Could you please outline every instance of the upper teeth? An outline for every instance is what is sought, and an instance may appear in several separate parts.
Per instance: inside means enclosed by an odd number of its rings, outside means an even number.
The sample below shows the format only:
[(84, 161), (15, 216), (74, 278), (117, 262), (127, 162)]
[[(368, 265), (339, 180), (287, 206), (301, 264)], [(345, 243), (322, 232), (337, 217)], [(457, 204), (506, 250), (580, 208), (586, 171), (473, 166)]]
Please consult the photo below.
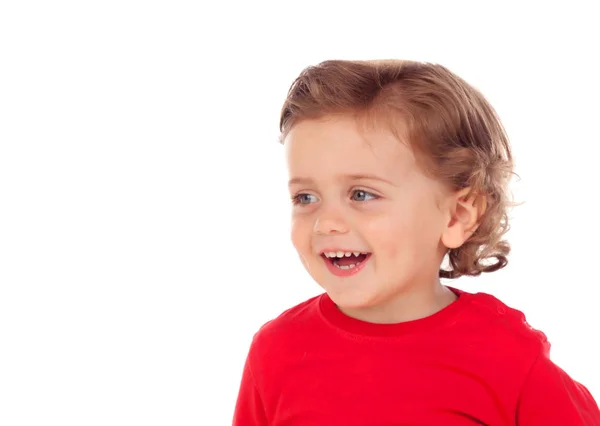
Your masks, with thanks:
[(357, 252), (347, 252), (339, 251), (337, 252), (325, 252), (324, 255), (328, 258), (338, 257), (339, 258), (345, 257), (349, 257), (353, 255), (357, 257), (362, 254), (364, 254), (365, 253)]

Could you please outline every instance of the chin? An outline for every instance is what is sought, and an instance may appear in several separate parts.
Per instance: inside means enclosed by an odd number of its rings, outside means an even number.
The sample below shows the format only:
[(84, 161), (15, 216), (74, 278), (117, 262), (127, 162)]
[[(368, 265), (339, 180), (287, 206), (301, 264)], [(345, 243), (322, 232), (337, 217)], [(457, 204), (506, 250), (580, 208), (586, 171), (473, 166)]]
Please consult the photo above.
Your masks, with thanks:
[(335, 288), (322, 286), (332, 300), (338, 307), (346, 309), (352, 309), (369, 308), (376, 304), (377, 295), (370, 292), (361, 291), (360, 289), (349, 288), (345, 289)]

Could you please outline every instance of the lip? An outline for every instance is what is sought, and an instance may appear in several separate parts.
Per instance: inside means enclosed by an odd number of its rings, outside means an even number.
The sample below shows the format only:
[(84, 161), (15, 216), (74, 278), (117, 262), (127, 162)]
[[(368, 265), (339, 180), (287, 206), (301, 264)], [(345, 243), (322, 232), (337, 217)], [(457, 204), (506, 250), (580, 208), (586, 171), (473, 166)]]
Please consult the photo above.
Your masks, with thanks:
[[(348, 277), (353, 276), (360, 272), (365, 266), (370, 259), (373, 253), (368, 253), (363, 261), (357, 266), (351, 269), (341, 269), (335, 266), (322, 254), (321, 257), (329, 270), (333, 274), (339, 277)], [(335, 251), (334, 249), (330, 251)]]

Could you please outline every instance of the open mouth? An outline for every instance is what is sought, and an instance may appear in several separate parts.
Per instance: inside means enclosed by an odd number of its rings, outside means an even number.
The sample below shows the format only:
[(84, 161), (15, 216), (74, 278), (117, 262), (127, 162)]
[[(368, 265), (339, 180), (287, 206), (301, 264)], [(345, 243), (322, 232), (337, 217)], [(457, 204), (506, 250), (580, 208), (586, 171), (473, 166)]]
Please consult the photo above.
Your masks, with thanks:
[(357, 267), (366, 260), (370, 253), (366, 252), (326, 252), (321, 255), (325, 261), (330, 263), (333, 266), (342, 270), (349, 270), (353, 269)]

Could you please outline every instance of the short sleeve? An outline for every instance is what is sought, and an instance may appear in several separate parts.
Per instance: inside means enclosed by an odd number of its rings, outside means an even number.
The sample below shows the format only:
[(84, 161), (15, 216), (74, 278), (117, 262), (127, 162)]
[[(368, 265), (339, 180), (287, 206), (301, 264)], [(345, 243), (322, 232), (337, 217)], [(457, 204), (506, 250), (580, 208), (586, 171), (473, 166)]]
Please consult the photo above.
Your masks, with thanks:
[(581, 384), (575, 381), (549, 359), (547, 355), (541, 354), (533, 365), (523, 386), (517, 409), (517, 426), (600, 426), (600, 411), (590, 392)]
[(242, 376), (241, 383), (235, 408), (233, 422), (233, 426), (268, 426), (261, 397), (255, 383), (251, 368), (251, 351), (246, 360)]

